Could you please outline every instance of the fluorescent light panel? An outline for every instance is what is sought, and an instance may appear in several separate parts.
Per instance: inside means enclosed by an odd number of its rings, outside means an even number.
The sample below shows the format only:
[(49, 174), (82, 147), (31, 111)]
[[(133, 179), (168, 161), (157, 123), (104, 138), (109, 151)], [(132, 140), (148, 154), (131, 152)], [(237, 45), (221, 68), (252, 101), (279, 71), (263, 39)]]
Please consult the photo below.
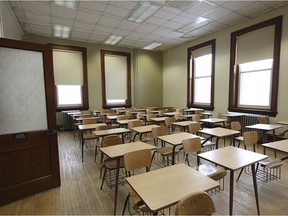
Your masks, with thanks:
[(128, 17), (127, 19), (131, 21), (137, 22), (140, 23), (142, 22), (154, 14), (161, 6), (162, 5), (155, 4), (151, 2), (146, 1), (144, 2), (139, 2), (137, 6)]
[(53, 3), (57, 5), (63, 6), (68, 8), (75, 9), (78, 7), (79, 1), (80, 0), (52, 0)]
[(58, 25), (53, 25), (53, 35), (56, 37), (69, 38), (71, 33), (71, 27), (64, 26)]
[(109, 35), (109, 39), (108, 37), (104, 43), (105, 44), (110, 44), (115, 45), (116, 44), (121, 40), (122, 40), (123, 37), (122, 36), (112, 35), (110, 37)]
[(159, 46), (163, 44), (161, 43), (153, 42), (155, 43), (152, 43), (144, 47), (143, 48), (143, 49), (150, 50), (154, 49)]
[(211, 22), (212, 22), (211, 20), (201, 17), (196, 18), (193, 22), (192, 22), (187, 25), (183, 26), (176, 31), (182, 33), (187, 34), (201, 27), (210, 23)]

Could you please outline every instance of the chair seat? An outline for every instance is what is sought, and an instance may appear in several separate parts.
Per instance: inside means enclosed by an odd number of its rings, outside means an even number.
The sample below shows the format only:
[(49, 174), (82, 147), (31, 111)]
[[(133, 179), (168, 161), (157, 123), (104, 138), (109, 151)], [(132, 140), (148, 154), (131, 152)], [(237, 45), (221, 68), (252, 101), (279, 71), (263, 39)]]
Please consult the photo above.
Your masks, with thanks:
[[(171, 147), (165, 147), (167, 146), (159, 148), (158, 147), (157, 152), (165, 156), (169, 156), (172, 155), (173, 151), (173, 148)], [(179, 150), (175, 150), (175, 154), (179, 152)]]
[(85, 133), (83, 136), (84, 139), (97, 139), (98, 137), (98, 136), (92, 133)]
[[(117, 159), (108, 159), (104, 161), (102, 165), (102, 167), (106, 167), (108, 169), (113, 170), (111, 169), (116, 169), (117, 167)], [(119, 167), (124, 167), (124, 159), (122, 158), (121, 157)]]
[(242, 142), (244, 141), (244, 140), (243, 136), (237, 136), (239, 137), (235, 137), (235, 140)]
[(276, 159), (268, 158), (264, 160), (258, 162), (259, 164), (269, 168), (271, 169), (276, 168), (283, 165), (283, 161), (279, 159)]
[(201, 146), (204, 147), (210, 147), (215, 146), (215, 143), (211, 142), (212, 141), (208, 141), (206, 142)]
[(213, 165), (210, 165), (206, 164), (204, 165), (200, 165), (197, 169), (198, 171), (207, 176), (211, 178), (216, 181), (220, 180), (221, 179), (226, 175), (226, 171), (225, 169), (218, 166), (219, 167), (217, 167)]

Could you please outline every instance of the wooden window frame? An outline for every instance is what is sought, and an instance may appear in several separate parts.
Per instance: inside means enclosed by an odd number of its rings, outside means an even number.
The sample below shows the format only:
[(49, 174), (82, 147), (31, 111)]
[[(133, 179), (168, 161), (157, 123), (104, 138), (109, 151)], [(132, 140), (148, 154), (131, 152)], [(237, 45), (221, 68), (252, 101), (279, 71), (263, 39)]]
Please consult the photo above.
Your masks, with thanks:
[[(187, 107), (190, 108), (190, 107), (201, 108), (207, 110), (214, 110), (214, 96), (215, 76), (215, 56), (216, 42), (216, 38), (212, 40), (208, 41), (189, 48), (188, 49), (188, 53), (187, 58), (188, 56), (187, 63)], [(204, 104), (194, 103), (194, 87), (193, 89), (195, 76), (194, 73), (194, 61), (192, 58), (192, 65), (190, 65), (190, 60), (192, 56), (192, 51), (205, 47), (207, 46), (211, 46), (212, 62), (212, 66), (211, 64), (212, 69), (211, 78), (211, 100), (210, 105)], [(192, 70), (191, 73), (192, 73), (192, 77), (190, 79), (190, 70)]]
[(80, 106), (70, 105), (72, 106), (68, 106), (62, 107), (64, 106), (59, 107), (57, 104), (57, 91), (56, 84), (54, 91), (55, 91), (55, 95), (56, 101), (55, 100), (56, 106), (56, 111), (71, 110), (77, 109), (78, 110), (87, 110), (89, 109), (88, 90), (88, 85), (87, 66), (87, 52), (86, 48), (82, 47), (71, 46), (63, 45), (51, 44), (47, 44), (53, 49), (65, 50), (81, 52), (82, 53), (83, 71), (83, 77), (82, 96), (82, 100), (83, 104)]
[[(131, 99), (131, 54), (129, 53), (115, 51), (101, 50), (101, 64), (102, 84), (102, 105), (103, 109), (108, 109), (118, 107), (132, 108)], [(107, 103), (106, 92), (106, 88), (105, 69), (105, 56), (106, 54), (110, 55), (123, 56), (127, 57), (127, 87), (126, 85), (127, 93), (127, 98), (125, 104), (114, 104), (108, 105)]]
[[(269, 20), (259, 23), (237, 31), (231, 33), (231, 44), (230, 48), (231, 52), (230, 59), (230, 68), (229, 91), (229, 105), (228, 110), (234, 112), (240, 112), (260, 114), (267, 115), (274, 117), (277, 115), (278, 88), (279, 78), (280, 53), (281, 43), (282, 21), (282, 15)], [(275, 26), (274, 45), (273, 61), (272, 74), (272, 86), (270, 103), (271, 105), (270, 109), (266, 109), (254, 108), (238, 106), (238, 99), (239, 91), (238, 93), (239, 85), (239, 66), (236, 65), (234, 73), (234, 67), (236, 59), (236, 55), (237, 37), (259, 29), (267, 27), (273, 25)]]

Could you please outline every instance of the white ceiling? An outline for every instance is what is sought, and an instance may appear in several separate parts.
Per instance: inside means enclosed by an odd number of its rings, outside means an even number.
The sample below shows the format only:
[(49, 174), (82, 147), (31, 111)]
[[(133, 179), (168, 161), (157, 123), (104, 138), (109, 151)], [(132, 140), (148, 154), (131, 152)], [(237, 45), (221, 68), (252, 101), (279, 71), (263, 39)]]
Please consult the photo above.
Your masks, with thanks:
[[(160, 9), (142, 23), (138, 23), (127, 20), (127, 17), (139, 2), (138, 0), (130, 1), (103, 1), (99, 0), (95, 1), (80, 1), (77, 9), (71, 9), (51, 3), (51, 1), (9, 1), (10, 5), (16, 16), (23, 30), (27, 34), (39, 35), (52, 37), (52, 26), (56, 24), (72, 27), (71, 40), (82, 41), (93, 43), (102, 43), (111, 35), (119, 35), (124, 37), (116, 46), (132, 48), (141, 48), (153, 42), (164, 43), (154, 50), (163, 51), (187, 42), (223, 29), (285, 5), (287, 1), (224, 1), (188, 0), (184, 1), (172, 0), (159, 0), (154, 2), (162, 5)], [(213, 21), (208, 24), (183, 37), (184, 34), (177, 32), (177, 29), (190, 23), (200, 16)]]

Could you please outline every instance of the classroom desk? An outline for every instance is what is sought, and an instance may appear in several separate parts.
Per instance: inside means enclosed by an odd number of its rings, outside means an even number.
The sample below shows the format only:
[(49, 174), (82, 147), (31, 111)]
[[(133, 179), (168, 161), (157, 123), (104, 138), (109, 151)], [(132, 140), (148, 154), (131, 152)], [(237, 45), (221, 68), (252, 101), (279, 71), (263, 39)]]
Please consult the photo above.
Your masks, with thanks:
[(187, 114), (191, 113), (195, 113), (195, 111), (203, 111), (203, 109), (199, 108), (188, 108), (190, 109), (185, 109), (182, 111), (187, 113)]
[(255, 168), (255, 163), (256, 163), (269, 157), (268, 156), (250, 151), (231, 146), (222, 148), (203, 153), (199, 154), (198, 153), (198, 157), (211, 162), (220, 166), (221, 166), (230, 171), (230, 184), (229, 207), (229, 214), (232, 215), (233, 213), (233, 202), (234, 182), (234, 171), (238, 170), (247, 166), (251, 165), (252, 174), (256, 203), (258, 216), (260, 214), (257, 184)]
[(253, 124), (255, 125), (246, 126), (246, 128), (259, 130), (263, 132), (263, 143), (266, 143), (268, 139), (267, 137), (267, 133), (268, 131), (272, 131), (273, 135), (273, 140), (275, 140), (275, 129), (281, 128), (282, 126), (283, 125), (267, 124)]
[(93, 117), (81, 117), (75, 118), (75, 121), (77, 121), (81, 123), (82, 125), (82, 121), (85, 120), (91, 120), (98, 119), (101, 117), (97, 117), (95, 116)]
[(157, 137), (157, 138), (163, 142), (165, 142), (173, 146), (172, 151), (172, 166), (175, 162), (175, 150), (177, 146), (182, 145), (182, 141), (186, 139), (198, 137), (200, 137), (186, 132), (181, 132), (179, 133), (178, 133), (166, 135), (161, 136)]
[(124, 154), (131, 152), (145, 149), (149, 149), (151, 150), (156, 149), (156, 146), (139, 141), (137, 142), (135, 142), (122, 144), (106, 147), (104, 147), (100, 148), (100, 151), (108, 157), (113, 159), (117, 159), (116, 178), (115, 186), (114, 205), (114, 215), (116, 215), (117, 206), (118, 190), (119, 178), (119, 174), (120, 158), (124, 156)]
[(82, 138), (78, 140), (80, 140), (82, 156), (82, 163), (83, 161), (83, 156), (84, 140), (84, 135), (83, 137), (84, 131), (96, 129), (99, 126), (107, 125), (104, 123), (95, 123), (97, 124), (92, 124), (78, 125), (78, 128), (80, 132), (80, 137)]
[(143, 134), (152, 132), (152, 128), (159, 127), (161, 126), (157, 125), (151, 124), (153, 125), (147, 125), (136, 127), (131, 128), (131, 130), (135, 131), (136, 132), (133, 138), (133, 141), (135, 141), (136, 136), (139, 135), (140, 142), (142, 140), (142, 136)]
[(117, 124), (118, 123), (120, 127), (126, 127), (130, 121), (138, 121), (138, 119), (126, 119), (124, 120), (117, 120)]
[(180, 112), (166, 112), (162, 114), (165, 116), (171, 116), (169, 117), (173, 116), (183, 114)]
[(209, 138), (206, 139), (202, 144), (203, 144), (214, 137), (217, 137), (216, 142), (216, 149), (218, 149), (219, 139), (223, 137), (233, 136), (233, 145), (235, 145), (235, 143), (234, 136), (240, 133), (241, 132), (225, 128), (219, 127), (215, 128), (206, 128), (199, 131), (201, 133), (203, 133), (209, 135)]
[(235, 121), (239, 121), (241, 124), (242, 120), (242, 117), (246, 115), (245, 114), (239, 113), (224, 113), (226, 114), (221, 114), (221, 116), (226, 117), (228, 121), (227, 121), (230, 125), (231, 123), (231, 122)]
[[(288, 153), (288, 139), (283, 140), (274, 142), (273, 142), (262, 144), (262, 145), (264, 148), (264, 154), (266, 154), (266, 148), (268, 148), (279, 151), (286, 153)], [(288, 156), (287, 156), (283, 158), (281, 158), (281, 160), (285, 160), (288, 159)]]
[(191, 193), (199, 191), (208, 191), (219, 187), (219, 182), (215, 181), (183, 163), (175, 165), (166, 167), (130, 177), (127, 178), (127, 182), (131, 187), (139, 196), (147, 206), (154, 214), (161, 210), (176, 204), (185, 196)]
[(122, 139), (122, 142), (125, 143), (124, 138), (124, 134), (128, 133), (129, 131), (130, 133), (130, 130), (125, 128), (112, 128), (114, 129), (102, 130), (93, 131), (94, 134), (100, 137), (102, 137), (110, 135), (121, 135)]
[[(180, 131), (185, 132), (185, 129), (191, 124), (195, 122), (192, 121), (182, 121), (178, 122), (173, 122), (172, 125), (173, 126), (179, 126), (180, 127)], [(172, 127), (172, 131), (173, 131), (173, 127)]]
[(223, 125), (223, 127), (225, 127), (225, 123), (227, 120), (228, 119), (216, 118), (207, 118), (203, 119), (200, 119), (199, 121), (206, 124), (210, 125), (212, 128), (215, 124), (219, 123), (222, 123)]
[(155, 118), (151, 118), (149, 119), (153, 121), (157, 124), (160, 124), (165, 122), (165, 119), (168, 117), (157, 117)]
[(284, 125), (288, 125), (288, 120), (284, 120), (286, 121), (279, 121), (275, 123), (277, 124)]

